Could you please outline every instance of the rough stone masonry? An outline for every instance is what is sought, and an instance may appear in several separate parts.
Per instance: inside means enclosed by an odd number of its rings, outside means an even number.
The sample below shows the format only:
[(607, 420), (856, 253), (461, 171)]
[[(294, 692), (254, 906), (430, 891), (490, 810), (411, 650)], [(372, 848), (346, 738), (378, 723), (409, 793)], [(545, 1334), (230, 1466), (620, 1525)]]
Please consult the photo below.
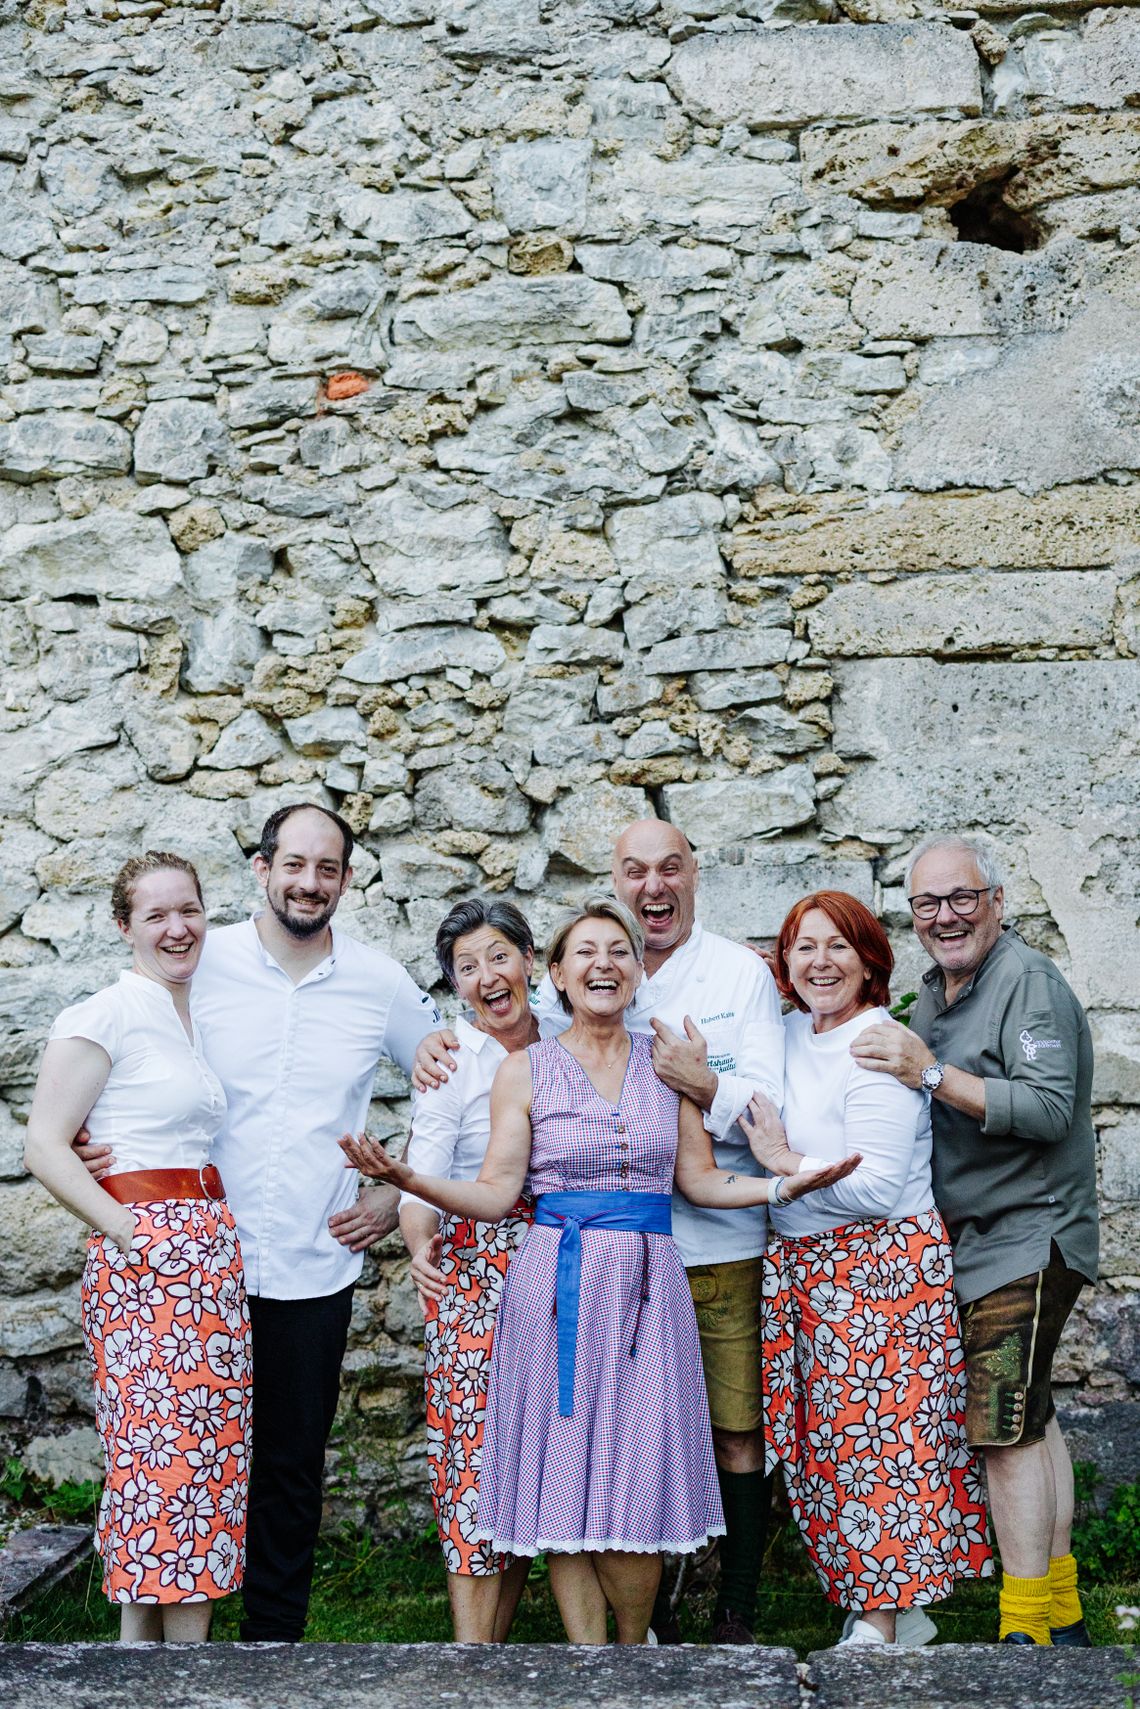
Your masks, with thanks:
[[(39, 1470), (83, 1474), (94, 1442), (77, 1320), (81, 1232), (21, 1171), (21, 1127), (42, 1040), (57, 1009), (110, 979), (122, 961), (106, 908), (110, 876), (129, 851), (171, 845), (199, 861), (215, 920), (239, 918), (252, 899), (245, 863), (266, 812), (302, 795), (336, 804), (362, 838), (344, 925), (434, 981), (429, 942), (451, 898), (481, 886), (518, 897), (542, 935), (558, 906), (604, 873), (613, 832), (635, 813), (664, 813), (700, 848), (705, 919), (732, 936), (768, 936), (799, 892), (829, 883), (873, 901), (895, 932), (902, 993), (919, 973), (901, 890), (901, 856), (922, 829), (965, 825), (992, 835), (1011, 865), (1011, 900), (1027, 937), (1057, 958), (1094, 1017), (1105, 1277), (1072, 1326), (1060, 1367), (1078, 1454), (1097, 1453), (1116, 1479), (1140, 1472), (1140, 1106), (1137, 696), (1140, 620), (1140, 10), (1068, 0), (984, 0), (952, 10), (912, 0), (0, 0), (0, 643), (4, 666), (0, 779), (0, 1407), (6, 1444)], [(333, 1510), (393, 1525), (423, 1516), (417, 1313), (394, 1242), (365, 1273), (333, 1466)], [(376, 1131), (403, 1132), (406, 1088), (387, 1070), (377, 1083)]]

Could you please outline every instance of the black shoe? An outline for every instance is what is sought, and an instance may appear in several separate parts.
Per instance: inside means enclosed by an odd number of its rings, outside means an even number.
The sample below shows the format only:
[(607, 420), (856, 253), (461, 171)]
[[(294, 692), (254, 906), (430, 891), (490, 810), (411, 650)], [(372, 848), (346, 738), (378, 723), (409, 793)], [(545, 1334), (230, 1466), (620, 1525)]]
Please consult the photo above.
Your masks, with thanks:
[(999, 1641), (1003, 1644), (1024, 1645), (1037, 1647), (1036, 1642), (1028, 1633), (1014, 1631), (1008, 1633)]
[(660, 1619), (655, 1615), (651, 1622), (651, 1629), (658, 1645), (663, 1646), (679, 1645), (683, 1642), (678, 1619), (675, 1614), (664, 1614)]
[(1083, 1618), (1066, 1626), (1052, 1629), (1050, 1634), (1053, 1647), (1093, 1647)]
[(717, 1611), (713, 1618), (712, 1643), (716, 1645), (732, 1644), (743, 1645), (754, 1645), (756, 1641), (753, 1632), (740, 1615), (729, 1608)]

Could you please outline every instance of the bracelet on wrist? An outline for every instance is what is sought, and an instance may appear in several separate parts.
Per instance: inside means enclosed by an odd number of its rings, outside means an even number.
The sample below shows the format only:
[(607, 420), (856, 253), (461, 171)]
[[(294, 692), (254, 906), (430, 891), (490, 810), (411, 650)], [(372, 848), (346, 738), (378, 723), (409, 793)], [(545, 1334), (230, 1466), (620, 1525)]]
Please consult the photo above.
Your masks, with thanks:
[(770, 1204), (779, 1206), (787, 1203), (782, 1198), (780, 1194), (781, 1177), (774, 1177), (769, 1200)]

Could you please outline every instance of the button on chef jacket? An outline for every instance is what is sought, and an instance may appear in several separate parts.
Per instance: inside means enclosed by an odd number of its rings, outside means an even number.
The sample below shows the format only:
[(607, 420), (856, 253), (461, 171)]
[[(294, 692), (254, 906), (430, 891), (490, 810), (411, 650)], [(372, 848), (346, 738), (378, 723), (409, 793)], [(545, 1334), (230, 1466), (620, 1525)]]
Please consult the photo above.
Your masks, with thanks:
[(336, 1144), (343, 1134), (363, 1130), (378, 1060), (387, 1056), (410, 1074), (417, 1044), (440, 1023), (437, 1007), (394, 959), (332, 928), (332, 953), (296, 985), (264, 947), (252, 920), (210, 930), (193, 983), (191, 1005), (206, 1057), (226, 1092), (228, 1116), (212, 1147), (239, 1233), (248, 1292), (275, 1299), (313, 1298), (335, 1293), (357, 1279), (364, 1259), (336, 1241), (327, 1227), (329, 1216), (354, 1204), (359, 1183)]

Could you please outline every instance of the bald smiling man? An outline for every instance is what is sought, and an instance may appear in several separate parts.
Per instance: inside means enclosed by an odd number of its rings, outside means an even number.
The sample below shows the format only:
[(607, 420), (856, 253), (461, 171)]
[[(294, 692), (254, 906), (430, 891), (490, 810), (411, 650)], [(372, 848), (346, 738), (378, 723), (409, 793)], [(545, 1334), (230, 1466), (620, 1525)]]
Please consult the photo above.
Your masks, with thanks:
[[(612, 872), (614, 893), (635, 915), (645, 934), (644, 977), (625, 1018), (630, 1031), (653, 1034), (653, 1065), (663, 1081), (703, 1110), (718, 1167), (738, 1173), (761, 1174), (737, 1120), (756, 1089), (782, 1105), (784, 1032), (776, 985), (765, 963), (748, 949), (704, 929), (695, 917), (699, 875), (696, 856), (683, 832), (665, 821), (650, 818), (627, 826), (615, 844)], [(687, 1271), (695, 1304), (727, 1533), (721, 1542), (721, 1581), (712, 1637), (716, 1643), (751, 1643), (770, 1496), (764, 1465), (761, 1401), (760, 1288), (768, 1219), (763, 1207), (723, 1211), (697, 1206), (674, 1193), (673, 1231)], [(417, 1055), (417, 1080), (428, 1084), (441, 1069), (453, 1067), (454, 1034), (434, 1033), (424, 1040)], [(554, 1037), (570, 1023), (548, 975), (536, 995), (541, 1036)], [(664, 1591), (652, 1621), (659, 1641), (680, 1641), (675, 1618)]]

